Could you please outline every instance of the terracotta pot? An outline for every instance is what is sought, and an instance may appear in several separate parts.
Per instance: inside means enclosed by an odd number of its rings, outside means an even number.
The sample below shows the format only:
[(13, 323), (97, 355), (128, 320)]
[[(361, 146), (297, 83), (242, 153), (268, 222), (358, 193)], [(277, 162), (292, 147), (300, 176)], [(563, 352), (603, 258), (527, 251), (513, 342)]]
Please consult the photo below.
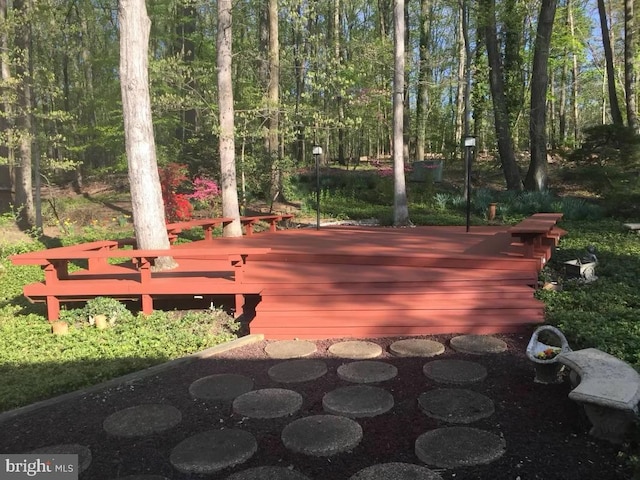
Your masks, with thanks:
[(58, 335), (65, 335), (69, 333), (68, 323), (61, 321), (56, 321), (51, 324), (51, 330), (53, 334)]
[(108, 329), (109, 325), (109, 324), (106, 316), (101, 314), (94, 316), (95, 327), (100, 330)]

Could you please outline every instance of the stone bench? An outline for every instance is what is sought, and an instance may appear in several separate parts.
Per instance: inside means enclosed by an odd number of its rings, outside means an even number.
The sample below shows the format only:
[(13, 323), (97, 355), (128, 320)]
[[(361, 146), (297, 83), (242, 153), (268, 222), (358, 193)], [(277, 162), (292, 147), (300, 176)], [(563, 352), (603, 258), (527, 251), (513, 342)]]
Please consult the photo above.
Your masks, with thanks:
[(640, 375), (635, 369), (625, 362), (613, 356), (594, 348), (589, 348), (571, 352), (562, 353), (557, 356), (558, 361), (572, 370), (580, 379), (575, 379), (577, 384), (569, 394), (569, 398), (583, 405), (586, 413), (592, 425), (590, 434), (596, 437), (620, 444), (638, 417), (638, 404), (640, 400)]

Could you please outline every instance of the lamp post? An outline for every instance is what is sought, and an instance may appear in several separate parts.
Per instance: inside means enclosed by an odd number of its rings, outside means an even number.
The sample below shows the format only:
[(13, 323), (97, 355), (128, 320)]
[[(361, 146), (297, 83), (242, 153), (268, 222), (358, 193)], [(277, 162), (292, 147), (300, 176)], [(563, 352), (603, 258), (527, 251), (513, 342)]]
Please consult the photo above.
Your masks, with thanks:
[(476, 138), (472, 136), (467, 136), (464, 140), (465, 152), (465, 156), (466, 184), (467, 188), (466, 193), (466, 232), (469, 232), (470, 228), (471, 197), (471, 164), (473, 156), (473, 150), (476, 145)]
[(316, 174), (316, 206), (317, 220), (316, 229), (319, 230), (320, 228), (320, 178), (319, 159), (323, 152), (322, 147), (318, 146), (313, 146), (312, 152), (315, 160)]

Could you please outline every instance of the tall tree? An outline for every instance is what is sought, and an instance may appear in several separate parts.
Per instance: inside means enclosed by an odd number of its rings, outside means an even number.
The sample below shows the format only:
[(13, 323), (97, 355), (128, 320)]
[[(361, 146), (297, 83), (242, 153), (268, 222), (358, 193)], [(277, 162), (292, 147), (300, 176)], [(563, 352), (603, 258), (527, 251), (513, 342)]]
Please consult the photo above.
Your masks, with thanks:
[(431, 71), (429, 55), (431, 14), (432, 6), (431, 0), (420, 0), (420, 24), (418, 78), (417, 93), (416, 116), (416, 160), (423, 160), (425, 155), (427, 118), (428, 114), (429, 98), (428, 94), (430, 81)]
[(32, 0), (14, 0), (14, 6), (17, 22), (15, 42), (19, 57), (16, 61), (17, 97), (18, 110), (15, 123), (18, 139), (18, 144), (15, 192), (15, 202), (20, 211), (20, 219), (19, 223), (21, 227), (27, 229), (35, 226), (36, 215), (33, 195), (32, 162), (33, 125), (32, 116), (32, 89), (31, 60), (30, 56), (31, 50), (31, 24), (30, 17), (33, 11), (33, 5)]
[[(118, 17), (120, 28), (120, 72), (125, 138), (135, 235), (139, 248), (148, 249), (170, 249), (165, 222), (165, 216), (156, 156), (148, 78), (148, 53), (151, 22), (147, 14), (145, 0), (120, 0), (119, 5)], [(173, 269), (176, 265), (171, 257), (159, 257), (156, 262), (156, 269)]]
[(609, 98), (611, 118), (614, 124), (622, 126), (623, 122), (622, 114), (619, 106), (616, 88), (615, 69), (607, 16), (604, 0), (597, 0), (602, 35), (603, 47), (605, 56), (607, 80), (607, 89)]
[(280, 54), (279, 31), (278, 0), (268, 0), (268, 9), (267, 13), (268, 23), (268, 83), (266, 96), (267, 108), (267, 151), (271, 168), (270, 196), (269, 201), (273, 202), (282, 196), (282, 168), (279, 161), (280, 100)]
[(12, 187), (14, 182), (13, 175), (14, 169), (13, 128), (13, 108), (11, 100), (11, 89), (8, 87), (11, 83), (11, 72), (9, 50), (10, 52), (10, 45), (9, 34), (7, 26), (8, 16), (8, 5), (7, 0), (0, 0), (0, 23), (3, 27), (0, 33), (0, 77), (2, 81), (1, 97), (0, 131), (5, 133), (4, 142), (0, 142), (0, 164), (5, 162), (8, 166), (9, 176), (9, 183)]
[(233, 218), (233, 222), (226, 225), (223, 230), (223, 235), (229, 237), (242, 237), (242, 230), (240, 220), (235, 161), (234, 105), (232, 75), (232, 0), (218, 0), (217, 62), (218, 72), (218, 88), (220, 132), (219, 150), (220, 155), (223, 216)]
[(499, 47), (495, 11), (495, 0), (480, 0), (483, 27), (489, 65), (489, 80), (494, 112), (494, 123), (497, 137), (498, 149), (501, 163), (508, 190), (522, 190), (521, 176), (516, 161), (505, 92), (502, 64)]
[(542, 0), (538, 21), (531, 81), (530, 126), (530, 146), (531, 156), (529, 168), (525, 181), (525, 189), (536, 191), (547, 190), (548, 184), (546, 119), (546, 113), (548, 78), (548, 64), (550, 49), (550, 45), (555, 15), (557, 0)]
[(624, 0), (624, 7), (625, 17), (624, 40), (625, 45), (624, 52), (624, 67), (625, 89), (627, 118), (628, 126), (638, 133), (639, 128), (637, 116), (636, 103), (636, 48), (635, 31), (634, 4), (634, 0)]
[(394, 0), (394, 66), (393, 89), (393, 165), (394, 187), (394, 226), (407, 226), (411, 224), (409, 217), (404, 168), (404, 130), (403, 132), (405, 81), (405, 19), (404, 0)]

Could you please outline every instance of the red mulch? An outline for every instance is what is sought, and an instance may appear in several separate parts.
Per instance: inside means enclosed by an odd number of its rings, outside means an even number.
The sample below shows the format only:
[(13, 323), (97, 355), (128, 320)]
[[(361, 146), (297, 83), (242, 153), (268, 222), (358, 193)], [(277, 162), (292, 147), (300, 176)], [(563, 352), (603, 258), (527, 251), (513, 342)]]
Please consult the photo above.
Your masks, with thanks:
[[(391, 411), (378, 417), (357, 420), (363, 427), (364, 437), (360, 445), (351, 452), (330, 457), (318, 458), (292, 453), (283, 446), (280, 436), (282, 429), (295, 418), (322, 413), (322, 397), (327, 391), (348, 384), (337, 377), (335, 368), (349, 360), (332, 358), (326, 354), (326, 348), (336, 340), (317, 342), (318, 352), (313, 356), (326, 359), (330, 372), (317, 381), (285, 386), (301, 393), (304, 399), (303, 409), (293, 417), (273, 420), (246, 419), (232, 413), (229, 405), (208, 404), (189, 398), (188, 387), (195, 379), (216, 373), (238, 373), (253, 377), (256, 388), (283, 387), (270, 381), (267, 369), (281, 360), (267, 359), (263, 351), (264, 341), (214, 357), (171, 369), (158, 375), (29, 413), (0, 425), (0, 452), (25, 453), (36, 448), (61, 443), (77, 443), (90, 446), (93, 462), (80, 479), (111, 479), (133, 474), (160, 474), (175, 480), (225, 478), (231, 473), (257, 466), (270, 465), (291, 467), (313, 479), (347, 479), (361, 469), (377, 463), (392, 462), (421, 463), (414, 453), (414, 440), (425, 431), (447, 425), (423, 415), (417, 404), (419, 393), (439, 386), (422, 374), (422, 366), (429, 360), (396, 358), (386, 353), (380, 358), (394, 364), (400, 370), (397, 378), (380, 384), (394, 395), (395, 405)], [(487, 465), (443, 470), (439, 473), (446, 479), (506, 479), (513, 480), (630, 479), (633, 474), (623, 455), (630, 445), (617, 446), (588, 436), (589, 424), (580, 407), (568, 399), (569, 384), (541, 385), (533, 383), (533, 367), (524, 354), (528, 337), (514, 335), (499, 336), (509, 344), (508, 353), (486, 356), (462, 355), (447, 347), (446, 353), (438, 358), (454, 358), (476, 361), (488, 368), (489, 376), (481, 383), (466, 387), (489, 396), (495, 403), (495, 415), (469, 425), (504, 435), (507, 448), (505, 456)], [(188, 436), (206, 430), (234, 427), (244, 429), (254, 434), (258, 442), (258, 451), (247, 463), (214, 475), (202, 476), (182, 474), (173, 469), (168, 460), (172, 448)], [(182, 424), (163, 433), (139, 439), (118, 439), (107, 435), (102, 428), (103, 419), (117, 410), (143, 403), (168, 403), (180, 409), (183, 415)], [(386, 348), (394, 339), (378, 339), (374, 340)], [(446, 343), (448, 336), (431, 337)]]

